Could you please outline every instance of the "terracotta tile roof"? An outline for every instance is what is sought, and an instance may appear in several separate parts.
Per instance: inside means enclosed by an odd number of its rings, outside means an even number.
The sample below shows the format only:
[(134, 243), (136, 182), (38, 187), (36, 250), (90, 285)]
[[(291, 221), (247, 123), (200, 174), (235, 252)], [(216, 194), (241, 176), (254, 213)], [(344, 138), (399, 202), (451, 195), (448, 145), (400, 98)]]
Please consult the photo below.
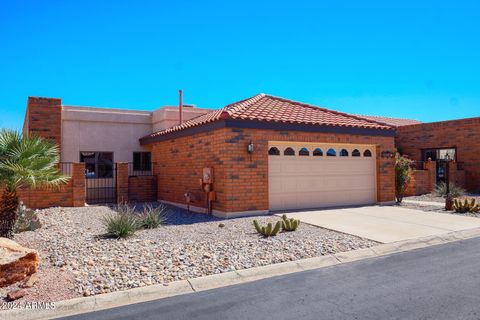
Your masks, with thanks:
[(235, 120), (250, 120), (281, 123), (290, 123), (333, 126), (346, 127), (355, 127), (388, 130), (393, 130), (394, 128), (387, 124), (357, 116), (331, 110), (307, 104), (265, 94), (259, 94), (250, 98), (230, 104), (222, 108), (189, 120), (181, 124), (162, 131), (156, 132), (143, 138), (151, 138), (220, 120), (232, 119)]
[(397, 118), (378, 116), (357, 115), (355, 116), (357, 116), (365, 119), (374, 121), (396, 127), (409, 125), (418, 124), (423, 123), (417, 120), (401, 118)]

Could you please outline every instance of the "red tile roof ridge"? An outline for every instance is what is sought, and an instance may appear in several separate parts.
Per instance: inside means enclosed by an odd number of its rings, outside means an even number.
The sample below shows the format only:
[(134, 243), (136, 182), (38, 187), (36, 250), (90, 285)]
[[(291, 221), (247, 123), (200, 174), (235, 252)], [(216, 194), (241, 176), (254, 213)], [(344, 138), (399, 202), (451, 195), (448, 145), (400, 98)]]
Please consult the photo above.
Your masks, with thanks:
[[(380, 116), (374, 115), (369, 115), (357, 114), (356, 116), (363, 118), (368, 120), (373, 118), (377, 122), (385, 124), (392, 126), (400, 126), (409, 125), (420, 124), (424, 122), (414, 119), (399, 117)], [(400, 122), (403, 124), (399, 125), (398, 123)], [(392, 123), (397, 122), (397, 124)]]
[[(326, 126), (374, 128), (384, 130), (394, 130), (394, 126), (388, 124), (354, 115), (325, 108), (309, 104), (262, 93), (227, 105), (222, 108), (199, 116), (186, 121), (181, 124), (153, 133), (142, 138), (155, 137), (161, 135), (220, 120), (234, 119), (241, 120), (255, 120), (280, 123), (300, 123), (316, 125), (320, 124)], [(342, 122), (337, 122), (327, 121), (320, 123), (307, 117), (302, 119), (275, 117), (268, 113), (267, 109), (260, 120), (257, 114), (254, 113), (250, 114), (247, 112), (249, 108), (264, 98), (272, 100), (276, 100), (277, 102), (286, 103), (293, 106), (301, 107), (323, 112), (332, 115), (347, 118)], [(347, 120), (358, 120), (360, 123), (357, 123)], [(262, 114), (262, 105), (260, 112)]]
[[(268, 97), (278, 100), (294, 104), (299, 105), (317, 110), (321, 110), (330, 113), (344, 116), (373, 123), (374, 124), (378, 124), (385, 125), (391, 127), (393, 127), (391, 125), (362, 117), (358, 115), (352, 114), (347, 113), (330, 109), (323, 107), (310, 104), (280, 97), (268, 94), (260, 94)], [(331, 125), (335, 126), (334, 124), (329, 124)]]

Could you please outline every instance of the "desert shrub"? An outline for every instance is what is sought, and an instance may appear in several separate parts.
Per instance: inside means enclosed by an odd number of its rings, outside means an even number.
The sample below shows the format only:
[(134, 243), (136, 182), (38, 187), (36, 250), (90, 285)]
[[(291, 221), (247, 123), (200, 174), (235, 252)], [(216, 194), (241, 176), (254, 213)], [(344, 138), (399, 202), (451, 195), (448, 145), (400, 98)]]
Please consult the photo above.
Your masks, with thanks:
[(158, 227), (162, 224), (165, 224), (166, 220), (166, 215), (168, 211), (167, 207), (165, 205), (161, 205), (157, 207), (153, 207), (152, 205), (145, 205), (142, 213), (140, 217), (141, 221), (142, 227), (146, 229), (153, 229)]
[(106, 215), (103, 219), (103, 223), (109, 236), (119, 238), (125, 238), (134, 234), (142, 225), (142, 221), (135, 212), (135, 207), (124, 203), (116, 206), (116, 212)]
[(413, 161), (401, 155), (397, 154), (396, 156), (395, 169), (395, 181), (396, 193), (395, 195), (398, 203), (401, 203), (405, 194), (405, 191), (411, 178), (411, 168)]
[(20, 201), (18, 209), (18, 218), (16, 222), (14, 232), (18, 233), (26, 231), (33, 231), (41, 227), (41, 223), (37, 214), (35, 210), (29, 209)]
[(134, 234), (136, 230), (140, 227), (140, 223), (139, 219), (135, 215), (131, 215), (122, 213), (114, 212), (104, 217), (103, 222), (106, 228), (108, 235), (112, 237), (121, 238), (125, 238)]
[[(466, 191), (462, 188), (460, 186), (453, 184), (455, 183), (450, 182), (449, 186), (450, 188), (450, 196), (454, 198), (463, 196), (464, 195)], [(439, 183), (438, 183), (434, 191), (434, 195), (441, 197), (446, 197), (447, 195), (447, 186), (446, 182), (441, 182)]]
[(128, 204), (129, 203), (123, 202), (118, 204), (114, 207), (114, 211), (115, 211), (120, 214), (135, 215), (136, 215), (136, 207)]

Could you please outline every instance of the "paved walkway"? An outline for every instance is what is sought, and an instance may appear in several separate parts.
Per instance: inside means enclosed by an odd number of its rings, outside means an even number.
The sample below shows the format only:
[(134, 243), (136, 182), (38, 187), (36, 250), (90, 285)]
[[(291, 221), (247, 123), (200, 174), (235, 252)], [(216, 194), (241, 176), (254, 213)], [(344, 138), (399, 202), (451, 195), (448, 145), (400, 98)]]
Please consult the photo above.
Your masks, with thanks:
[(319, 210), (317, 211), (307, 211), (287, 213), (287, 217), (293, 217), (306, 223), (366, 238), (385, 243), (443, 234), (450, 232), (476, 228), (480, 226), (480, 218), (468, 217), (450, 214), (434, 213), (428, 213), (418, 210), (388, 206), (369, 206), (367, 207)]

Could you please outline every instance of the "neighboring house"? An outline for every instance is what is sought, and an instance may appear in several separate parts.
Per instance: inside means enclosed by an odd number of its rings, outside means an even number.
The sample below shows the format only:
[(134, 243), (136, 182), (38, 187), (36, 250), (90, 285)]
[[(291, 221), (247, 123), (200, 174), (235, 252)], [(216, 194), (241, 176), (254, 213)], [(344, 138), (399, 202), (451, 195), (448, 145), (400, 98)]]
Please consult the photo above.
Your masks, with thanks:
[[(114, 163), (131, 162), (129, 170), (150, 171), (156, 179), (155, 199), (180, 206), (189, 206), (192, 210), (204, 212), (211, 203), (214, 215), (230, 217), (239, 215), (264, 213), (271, 210), (288, 210), (338, 206), (391, 203), (395, 200), (394, 155), (397, 147), (417, 161), (434, 160), (441, 168), (441, 158), (447, 154), (463, 164), (469, 187), (480, 189), (479, 163), (473, 155), (480, 154), (479, 136), (480, 118), (459, 120), (442, 123), (424, 124), (414, 120), (348, 114), (264, 94), (260, 94), (214, 111), (191, 107), (184, 108), (183, 122), (179, 123), (178, 107), (164, 107), (151, 112), (62, 106), (60, 99), (29, 98), (24, 127), (24, 132), (40, 135), (53, 140), (61, 146), (62, 162), (85, 162), (87, 197), (89, 185), (103, 179), (115, 179)], [(412, 189), (413, 193), (428, 192), (441, 176), (433, 177), (430, 171), (419, 171), (414, 182), (426, 186)], [(117, 179), (108, 184), (118, 190), (125, 182), (130, 187), (132, 183)], [(459, 144), (469, 144), (471, 148), (464, 148)], [(142, 189), (138, 179), (136, 189)]]
[(436, 182), (444, 181), (446, 177), (446, 160), (454, 160), (456, 164), (450, 169), (457, 170), (454, 181), (471, 192), (480, 192), (480, 117), (473, 118), (427, 123), (417, 124), (402, 126), (397, 128), (396, 145), (402, 152), (414, 160), (419, 161), (426, 161), (430, 159), (436, 163)]

